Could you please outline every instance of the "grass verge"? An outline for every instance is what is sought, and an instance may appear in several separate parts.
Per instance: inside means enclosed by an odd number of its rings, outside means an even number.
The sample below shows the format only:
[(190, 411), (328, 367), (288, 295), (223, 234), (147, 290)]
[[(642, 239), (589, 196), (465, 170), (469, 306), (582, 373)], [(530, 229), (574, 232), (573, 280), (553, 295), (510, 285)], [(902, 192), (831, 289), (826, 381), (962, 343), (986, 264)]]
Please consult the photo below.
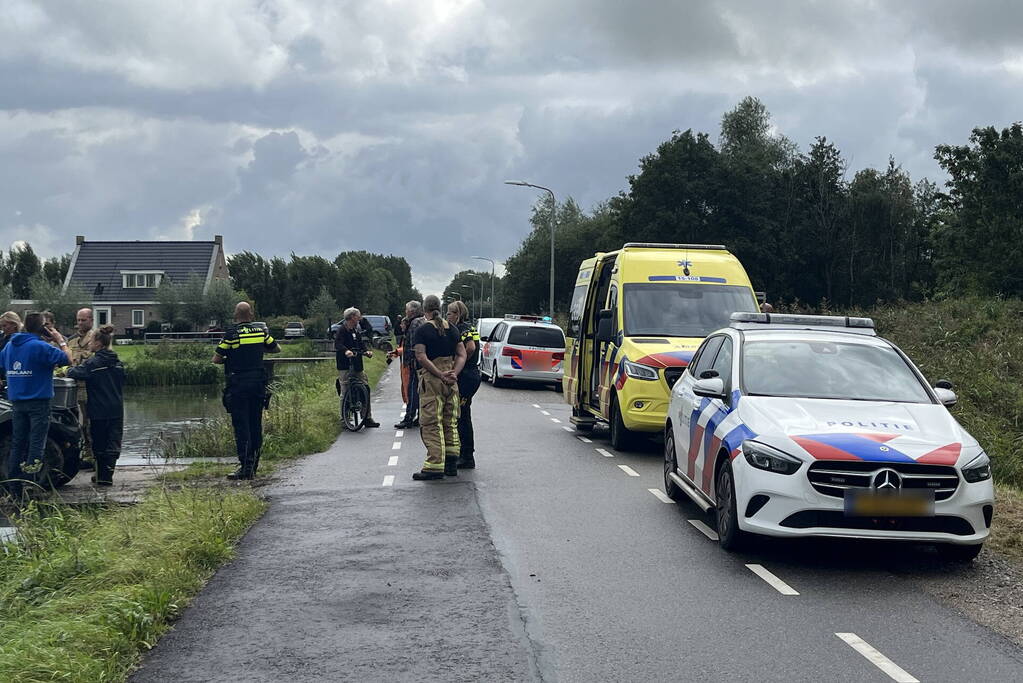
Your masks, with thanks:
[(204, 490), (193, 488), (175, 491), (154, 489), (138, 506), (79, 508), (35, 502), (18, 518), (20, 541), (0, 548), (0, 681), (122, 681), (137, 663), (143, 650), (149, 649), (214, 572), (234, 554), (233, 546), (267, 506), (249, 490)]

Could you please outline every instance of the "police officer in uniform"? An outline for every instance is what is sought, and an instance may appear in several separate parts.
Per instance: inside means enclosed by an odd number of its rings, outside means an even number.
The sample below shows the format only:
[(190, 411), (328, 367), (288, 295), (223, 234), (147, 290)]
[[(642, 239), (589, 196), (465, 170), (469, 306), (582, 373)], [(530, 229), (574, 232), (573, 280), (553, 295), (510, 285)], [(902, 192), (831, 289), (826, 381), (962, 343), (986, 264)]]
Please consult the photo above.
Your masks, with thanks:
[[(72, 357), (72, 367), (77, 367), (82, 365), (93, 356), (92, 343), (94, 335), (93, 326), (94, 322), (93, 311), (89, 308), (83, 308), (76, 313), (76, 334), (67, 340)], [(81, 455), (81, 464), (80, 469), (87, 471), (95, 468), (95, 463), (92, 445), (89, 411), (87, 406), (88, 398), (86, 382), (79, 380), (77, 384), (77, 402), (84, 440), (84, 445)]]
[(412, 340), (418, 366), (419, 396), (419, 413), (421, 437), (427, 450), (427, 458), (421, 471), (413, 474), (415, 481), (443, 479), (445, 475), (457, 476), (457, 463), (460, 453), (457, 425), (459, 413), (459, 397), (457, 379), (466, 361), (466, 352), (457, 327), (447, 322), (440, 314), (441, 305), (438, 296), (430, 295), (424, 299), (425, 322), (419, 326)]
[(466, 350), (467, 360), (458, 378), (458, 387), (460, 399), (459, 417), (457, 422), (460, 447), (460, 455), (457, 465), (458, 469), (474, 469), (476, 465), (474, 457), (474, 433), (471, 415), (472, 400), (482, 382), (479, 368), (480, 336), (478, 331), (471, 321), (468, 308), (463, 301), (454, 301), (447, 306), (447, 319), (449, 323), (456, 326)]
[(225, 391), (225, 404), (231, 415), (240, 465), (236, 471), (228, 475), (228, 479), (253, 479), (257, 468), (262, 440), (262, 413), (266, 399), (267, 378), (263, 362), (264, 353), (279, 353), (280, 347), (266, 329), (252, 324), (253, 314), (251, 304), (240, 301), (235, 308), (234, 319), (237, 324), (228, 328), (216, 350), (213, 363), (225, 365), (226, 386)]

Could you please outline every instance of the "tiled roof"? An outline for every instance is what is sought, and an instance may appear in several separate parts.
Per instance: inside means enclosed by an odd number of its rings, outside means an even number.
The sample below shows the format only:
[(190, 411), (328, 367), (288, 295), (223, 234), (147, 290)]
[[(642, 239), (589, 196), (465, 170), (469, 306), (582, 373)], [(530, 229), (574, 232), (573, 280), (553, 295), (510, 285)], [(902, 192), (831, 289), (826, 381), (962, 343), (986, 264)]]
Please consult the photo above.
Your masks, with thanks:
[(174, 283), (184, 283), (192, 273), (196, 273), (205, 281), (208, 276), (218, 243), (210, 241), (83, 241), (78, 247), (69, 281), (71, 287), (77, 287), (85, 291), (94, 302), (113, 301), (152, 301), (155, 296), (155, 288), (122, 288), (122, 271), (161, 271)]

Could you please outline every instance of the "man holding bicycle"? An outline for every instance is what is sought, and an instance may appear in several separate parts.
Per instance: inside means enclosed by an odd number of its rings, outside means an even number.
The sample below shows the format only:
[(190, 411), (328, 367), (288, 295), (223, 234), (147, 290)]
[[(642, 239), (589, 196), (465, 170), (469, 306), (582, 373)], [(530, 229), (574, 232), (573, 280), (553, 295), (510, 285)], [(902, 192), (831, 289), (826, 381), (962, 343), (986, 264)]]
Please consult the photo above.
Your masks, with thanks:
[(359, 323), (362, 318), (361, 313), (357, 308), (352, 307), (345, 310), (343, 316), (343, 323), (334, 340), (336, 359), (336, 366), (339, 372), (339, 384), (342, 403), (347, 392), (350, 373), (355, 373), (356, 379), (367, 388), (363, 426), (371, 429), (381, 425), (372, 418), (368, 389), (369, 385), (368, 378), (364, 370), (363, 357), (372, 357), (372, 351), (367, 348)]

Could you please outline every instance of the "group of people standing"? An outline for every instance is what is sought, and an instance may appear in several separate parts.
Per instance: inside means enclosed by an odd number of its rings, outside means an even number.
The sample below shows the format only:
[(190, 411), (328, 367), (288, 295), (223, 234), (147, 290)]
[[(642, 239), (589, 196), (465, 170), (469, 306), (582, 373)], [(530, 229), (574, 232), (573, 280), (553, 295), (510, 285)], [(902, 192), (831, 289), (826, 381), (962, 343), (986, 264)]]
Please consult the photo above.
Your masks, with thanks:
[(76, 334), (66, 340), (47, 313), (29, 313), (23, 323), (16, 313), (9, 311), (0, 315), (0, 365), (13, 414), (10, 449), (3, 485), (9, 495), (20, 497), (26, 480), (24, 466), (43, 462), (54, 394), (53, 379), (55, 372), (78, 381), (78, 411), (83, 434), (82, 469), (96, 469), (91, 481), (98, 486), (112, 486), (115, 466), (120, 453), (123, 430), (123, 403), (124, 367), (112, 350), (113, 328), (107, 325), (94, 330), (92, 309), (84, 308), (76, 314)]
[(448, 306), (446, 316), (441, 315), (441, 303), (438, 297), (431, 295), (424, 298), (423, 302), (413, 301), (406, 304), (406, 316), (400, 325), (402, 354), (403, 376), (407, 378), (403, 394), (407, 403), (405, 417), (394, 426), (399, 429), (418, 428), (428, 454), (421, 470), (413, 475), (414, 480), (433, 480), (458, 475), (458, 469), (475, 469), (474, 438), (471, 416), (471, 402), (480, 385), (479, 358), (479, 335), (469, 318), (469, 310), (462, 301), (455, 301)]

